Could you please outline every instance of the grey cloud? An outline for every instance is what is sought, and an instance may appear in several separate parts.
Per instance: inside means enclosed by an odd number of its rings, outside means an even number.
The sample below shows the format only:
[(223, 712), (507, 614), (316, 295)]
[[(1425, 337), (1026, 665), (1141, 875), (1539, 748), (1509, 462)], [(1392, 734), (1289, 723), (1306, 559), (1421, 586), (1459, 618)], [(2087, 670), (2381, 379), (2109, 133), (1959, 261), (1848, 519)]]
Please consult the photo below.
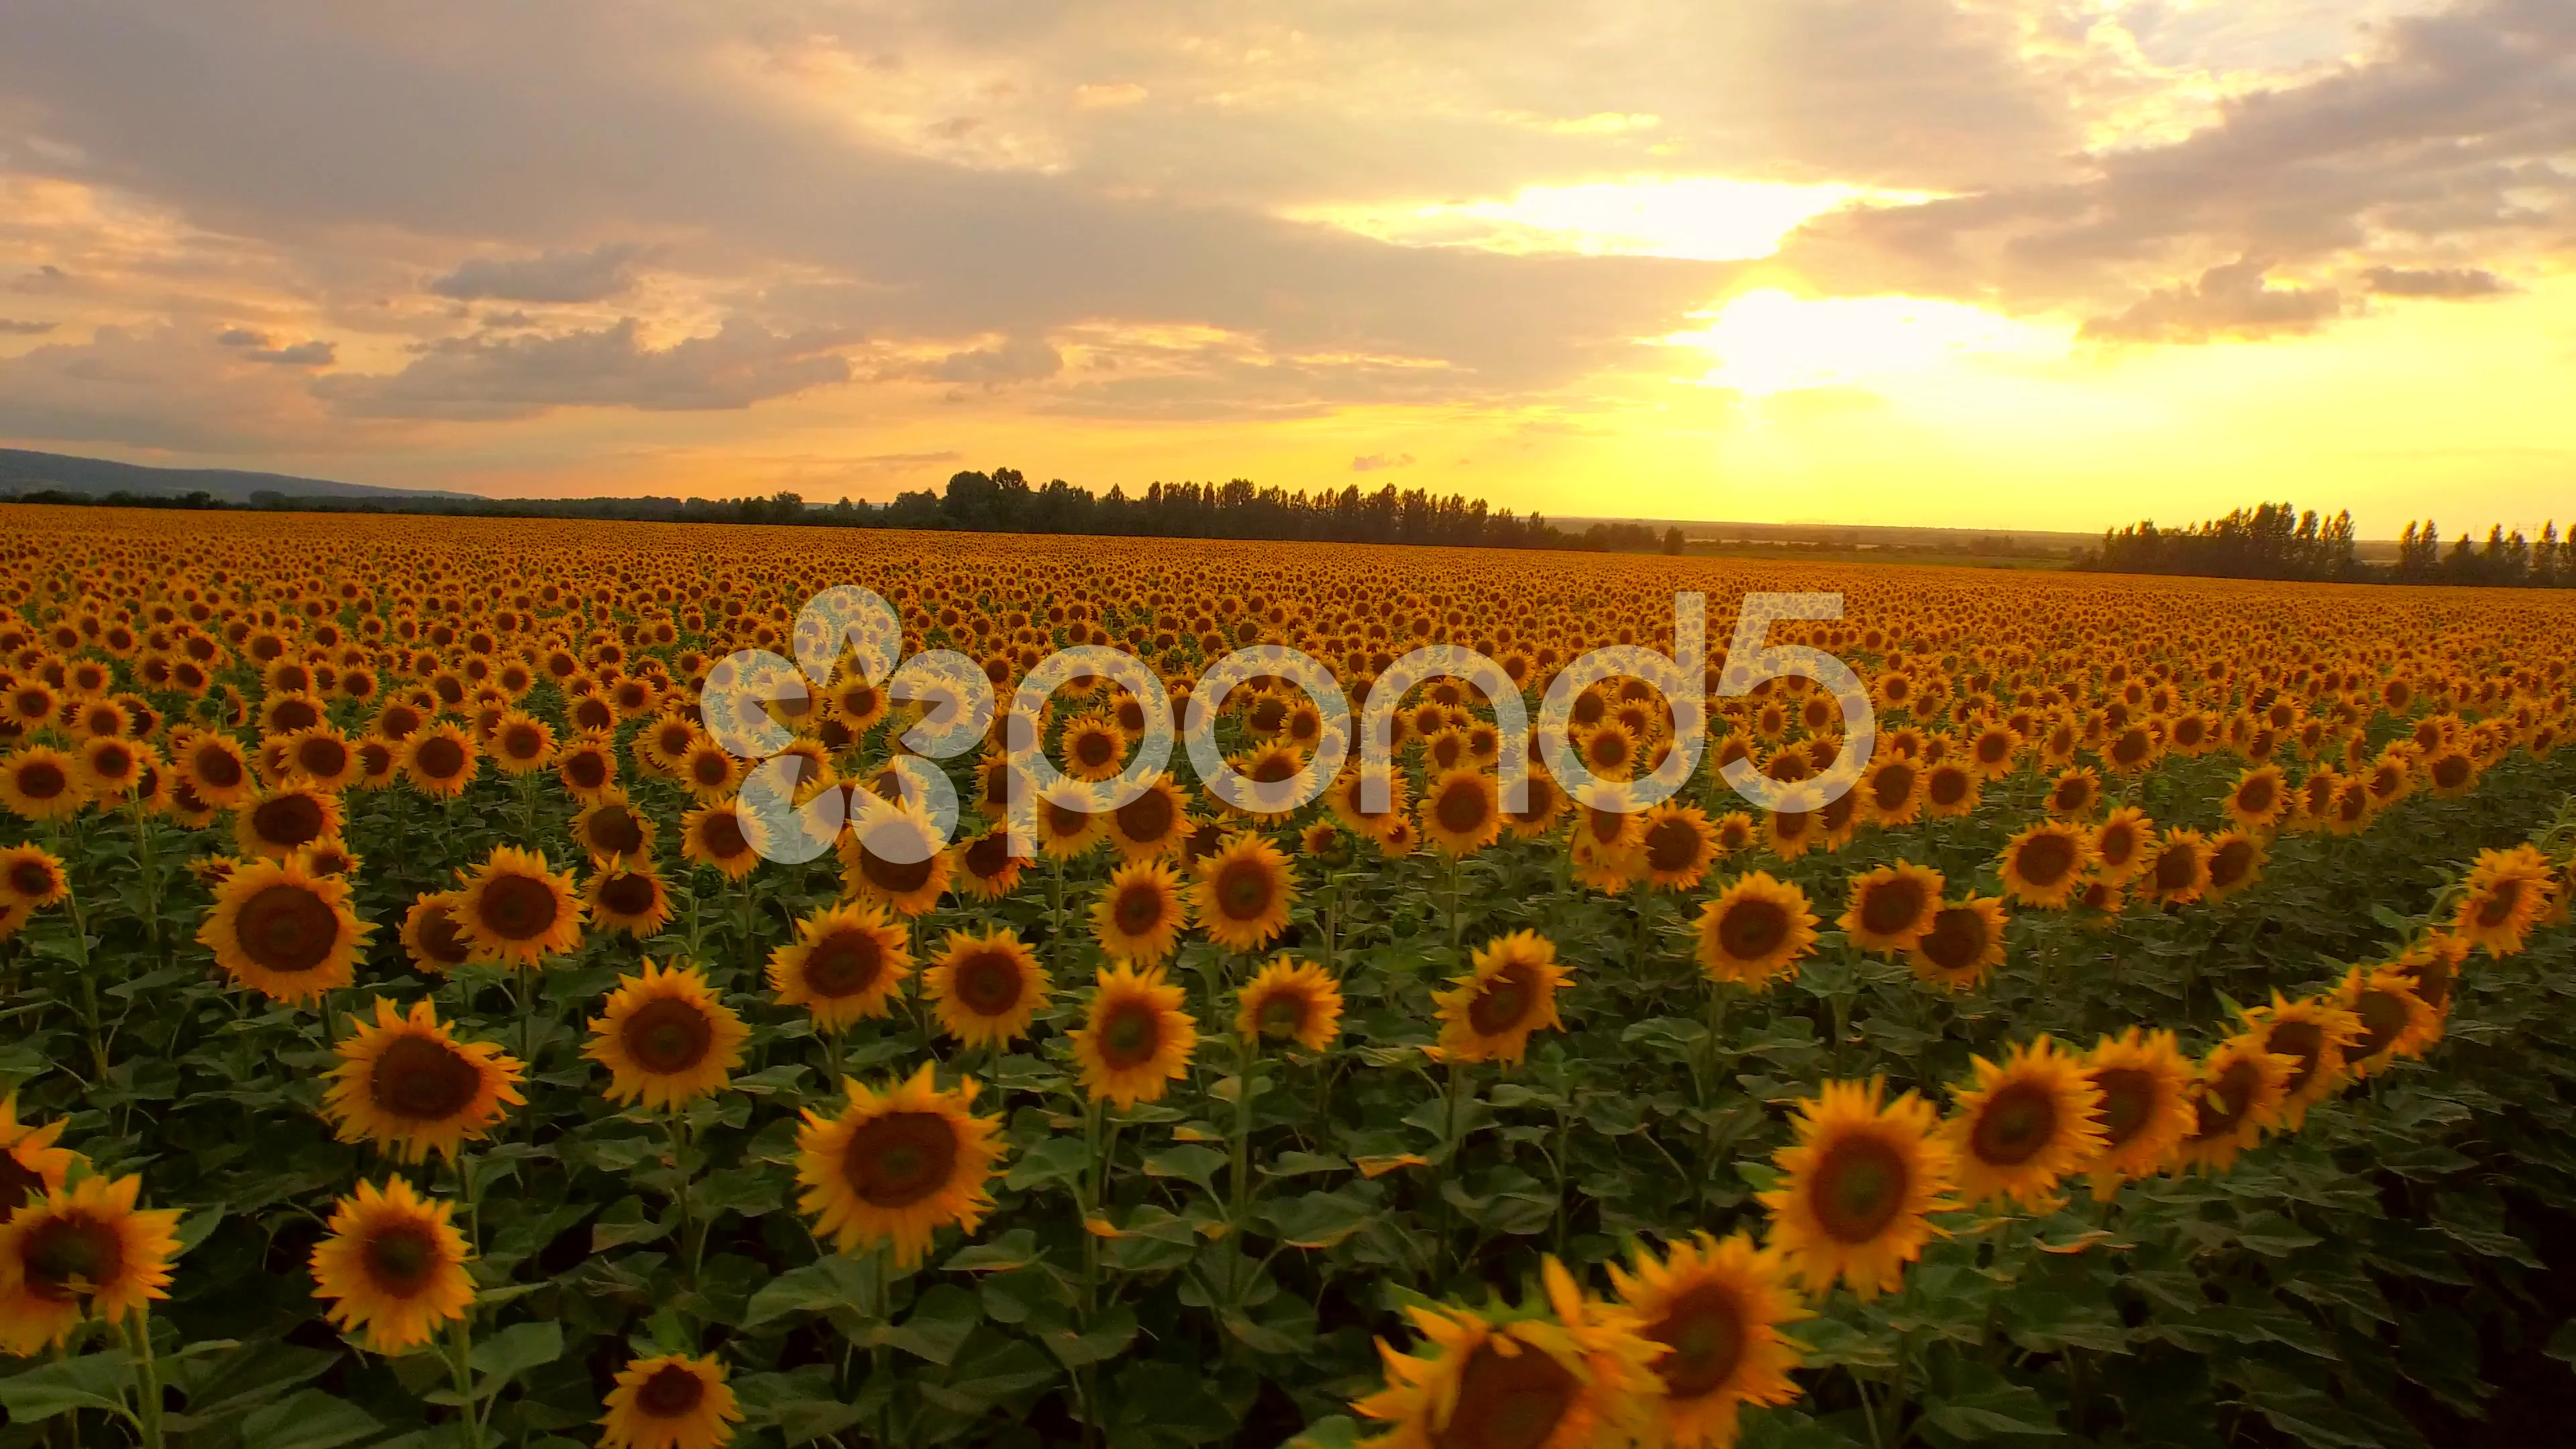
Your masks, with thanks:
[(48, 293), (61, 290), (71, 279), (58, 265), (44, 264), (14, 280), (10, 285), (10, 291), (21, 293)]
[(301, 450), (318, 437), (346, 433), (326, 424), (299, 374), (246, 359), (240, 349), (219, 347), (203, 334), (169, 326), (138, 330), (105, 325), (87, 343), (46, 343), (17, 358), (0, 359), (0, 436), (35, 441), (114, 444), (197, 453), (241, 453), (278, 449)]
[(2200, 342), (2223, 336), (2251, 337), (2312, 331), (2341, 312), (2340, 294), (2330, 289), (2271, 288), (2265, 282), (2266, 263), (2249, 259), (2207, 270), (2196, 283), (2155, 290), (2119, 314), (2089, 320), (2080, 331), (2087, 339), (2150, 342)]
[(215, 340), (218, 346), (246, 348), (265, 347), (268, 341), (266, 333), (239, 327), (228, 329), (216, 335)]
[(313, 391), (344, 416), (488, 420), (527, 417), (558, 407), (624, 407), (647, 411), (732, 409), (849, 379), (848, 362), (834, 349), (846, 340), (827, 334), (778, 335), (755, 323), (730, 318), (714, 335), (687, 338), (659, 351), (643, 345), (637, 321), (629, 317), (608, 328), (550, 336), (475, 337), (437, 342), (396, 374), (340, 375), (316, 381)]
[(2452, 269), (2408, 269), (2386, 266), (2369, 268), (2363, 275), (2373, 294), (2415, 298), (2459, 299), (2498, 295), (2512, 290), (2491, 271), (2474, 268)]
[(267, 334), (251, 329), (234, 327), (217, 334), (214, 340), (218, 346), (237, 350), (241, 357), (257, 362), (301, 366), (329, 366), (336, 360), (336, 344), (328, 341), (314, 340), (287, 346), (273, 346)]
[(1382, 453), (1354, 456), (1349, 465), (1350, 471), (1363, 473), (1411, 466), (1415, 461), (1414, 455), (1407, 453), (1391, 454)]
[(635, 284), (632, 268), (638, 249), (627, 244), (610, 244), (587, 251), (549, 251), (530, 258), (469, 257), (453, 271), (428, 283), (428, 292), (460, 301), (489, 300), (567, 304), (597, 302), (626, 293)]
[(952, 353), (928, 369), (927, 375), (938, 380), (994, 384), (1049, 378), (1062, 371), (1063, 359), (1059, 350), (1037, 337), (1013, 337), (996, 347)]
[(0, 318), (0, 335), (29, 336), (48, 334), (58, 325), (48, 321), (24, 320)]

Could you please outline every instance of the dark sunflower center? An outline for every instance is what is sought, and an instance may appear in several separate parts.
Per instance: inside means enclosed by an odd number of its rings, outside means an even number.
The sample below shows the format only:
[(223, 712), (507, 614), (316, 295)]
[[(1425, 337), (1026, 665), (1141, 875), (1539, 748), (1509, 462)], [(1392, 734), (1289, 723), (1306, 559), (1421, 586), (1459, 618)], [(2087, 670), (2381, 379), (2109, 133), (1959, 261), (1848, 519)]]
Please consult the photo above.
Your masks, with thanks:
[(1494, 1036), (1514, 1030), (1523, 1024), (1537, 1006), (1540, 985), (1535, 971), (1526, 963), (1514, 961), (1505, 965), (1484, 987), (1469, 1005), (1467, 1016), (1470, 1027), (1481, 1036)]
[(2321, 1065), (2326, 1039), (2320, 1027), (2306, 1020), (2277, 1023), (2268, 1034), (2264, 1047), (2267, 1053), (2297, 1058), (2299, 1065), (2292, 1071), (2287, 1090), (2294, 1095), (2311, 1081)]
[(2507, 878), (2494, 883), (2478, 907), (2476, 914), (2477, 923), (2482, 927), (2497, 927), (2511, 918), (2520, 900), (2523, 883), (2519, 879)]
[(739, 816), (730, 810), (721, 810), (705, 818), (701, 825), (701, 840), (706, 853), (718, 862), (731, 861), (746, 853), (750, 847)]
[(730, 762), (720, 751), (700, 751), (691, 762), (691, 773), (694, 781), (702, 787), (711, 789), (723, 785), (730, 776)]
[(1912, 796), (1916, 778), (1914, 769), (1900, 763), (1892, 763), (1879, 771), (1873, 783), (1873, 804), (1881, 810), (1900, 810)]
[(1299, 768), (1299, 761), (1292, 753), (1272, 752), (1263, 755), (1255, 764), (1249, 778), (1256, 784), (1275, 784), (1294, 778)]
[(437, 735), (423, 742), (414, 755), (417, 769), (433, 780), (446, 780), (461, 773), (466, 763), (465, 751), (457, 741), (445, 735)]
[(1673, 1301), (1661, 1317), (1645, 1329), (1646, 1336), (1667, 1349), (1654, 1366), (1672, 1400), (1699, 1399), (1728, 1384), (1742, 1359), (1747, 1337), (1743, 1308), (1735, 1294), (1719, 1284), (1703, 1284)]
[(2087, 782), (2079, 778), (2059, 782), (2052, 794), (2052, 801), (2056, 808), (2062, 811), (2079, 811), (2089, 802), (2090, 792)]
[(394, 1298), (409, 1298), (428, 1286), (439, 1264), (438, 1248), (426, 1225), (402, 1222), (378, 1233), (366, 1242), (362, 1256), (363, 1266), (374, 1288)]
[(991, 1017), (1007, 1014), (1019, 1004), (1024, 987), (1022, 973), (1018, 963), (1000, 952), (986, 951), (971, 955), (957, 965), (952, 975), (955, 998), (979, 1016)]
[(2470, 763), (2465, 756), (2457, 754), (2447, 754), (2436, 759), (2431, 766), (2430, 773), (2435, 785), (2445, 789), (2455, 788), (2466, 782), (2470, 769)]
[(1965, 772), (1951, 767), (1943, 767), (1935, 770), (1928, 778), (1927, 797), (1935, 804), (1945, 806), (1957, 803), (1965, 798), (1968, 790), (1969, 780)]
[(2114, 868), (2125, 866), (2134, 856), (2137, 846), (2137, 838), (2132, 829), (2125, 827), (2105, 828), (2097, 837), (2096, 848), (2104, 864)]
[(835, 999), (866, 991), (878, 978), (884, 966), (884, 953), (875, 935), (864, 931), (848, 930), (833, 932), (814, 944), (804, 962), (803, 979), (808, 989), (818, 996)]
[(1117, 809), (1115, 815), (1119, 830), (1129, 840), (1139, 842), (1158, 842), (1168, 834), (1174, 824), (1174, 812), (1170, 797), (1161, 790), (1149, 791)]
[(1980, 1161), (1992, 1166), (2011, 1167), (2026, 1163), (2051, 1144), (2056, 1134), (2058, 1115), (2054, 1094), (2038, 1084), (2024, 1082), (2006, 1086), (1987, 1100), (1970, 1136), (1971, 1149)]
[(20, 896), (29, 899), (40, 899), (52, 894), (55, 887), (55, 876), (50, 865), (40, 859), (22, 859), (12, 863), (9, 878), (10, 888)]
[(371, 1102), (386, 1114), (414, 1121), (443, 1121), (462, 1111), (474, 1100), (482, 1085), (481, 1070), (451, 1046), (417, 1036), (405, 1035), (390, 1043), (378, 1056), (370, 1070), (368, 1083)]
[(337, 913), (309, 888), (281, 883), (264, 887), (243, 904), (236, 918), (236, 935), (245, 956), (267, 971), (290, 974), (312, 970), (322, 964), (337, 945), (342, 927)]
[(20, 1249), (27, 1287), (38, 1298), (53, 1303), (69, 1302), (78, 1292), (95, 1290), (118, 1280), (126, 1263), (123, 1238), (113, 1225), (84, 1210), (41, 1221), (23, 1240)]
[(948, 1185), (960, 1151), (956, 1130), (943, 1115), (925, 1112), (895, 1112), (871, 1120), (853, 1134), (841, 1166), (846, 1184), (863, 1201), (879, 1209), (901, 1209), (924, 1201)]
[(1488, 803), (1480, 784), (1470, 780), (1458, 780), (1443, 790), (1435, 806), (1436, 817), (1444, 829), (1456, 834), (1467, 834), (1477, 831), (1486, 823)]
[(651, 1418), (674, 1419), (688, 1415), (698, 1408), (706, 1393), (706, 1385), (699, 1375), (679, 1364), (666, 1364), (649, 1377), (638, 1390), (634, 1403), (639, 1412)]
[(612, 914), (625, 917), (635, 917), (647, 914), (655, 902), (654, 882), (651, 877), (640, 873), (621, 872), (608, 878), (600, 887), (600, 902)]
[(1162, 1032), (1159, 1014), (1149, 1002), (1126, 1000), (1113, 1004), (1101, 1024), (1097, 1037), (1103, 1059), (1112, 1069), (1127, 1070), (1142, 1066), (1153, 1059), (1161, 1045)]
[(1859, 919), (1864, 928), (1876, 935), (1894, 935), (1912, 928), (1921, 920), (1927, 901), (1927, 894), (1921, 882), (1910, 876), (1900, 876), (1869, 885), (1862, 900)]
[(584, 750), (573, 755), (565, 764), (565, 774), (578, 789), (596, 789), (603, 785), (607, 777), (607, 763), (604, 757), (595, 751)]
[(701, 1064), (713, 1049), (714, 1027), (705, 1011), (693, 1002), (666, 996), (647, 1003), (628, 1016), (620, 1028), (620, 1039), (629, 1057), (650, 1074), (671, 1075), (685, 1072)]
[(588, 824), (589, 844), (600, 854), (618, 855), (631, 854), (641, 850), (644, 843), (641, 828), (631, 811), (620, 805), (605, 805), (591, 816)]
[(1872, 1242), (1893, 1221), (1903, 1207), (1910, 1181), (1908, 1164), (1895, 1147), (1875, 1136), (1852, 1136), (1836, 1142), (1817, 1165), (1811, 1199), (1818, 1222), (1827, 1234), (1845, 1245)]
[(67, 773), (49, 760), (35, 760), (23, 764), (19, 770), (17, 784), (20, 793), (34, 800), (43, 801), (57, 798), (67, 790), (70, 781)]
[(545, 882), (523, 875), (503, 875), (489, 882), (480, 894), (477, 910), (480, 925), (509, 941), (527, 941), (542, 935), (554, 926), (562, 909), (552, 888)]
[(1666, 872), (1684, 872), (1698, 861), (1701, 843), (1700, 836), (1685, 817), (1674, 816), (1663, 819), (1645, 833), (1645, 848), (1648, 864), (1654, 870)]
[(2238, 799), (2240, 810), (2250, 815), (2262, 815), (2270, 810), (2276, 798), (2275, 784), (2269, 776), (2259, 776), (2247, 781), (2239, 790)]
[(1434, 1449), (1536, 1449), (1549, 1442), (1578, 1398), (1580, 1386), (1575, 1376), (1544, 1351), (1525, 1345), (1508, 1358), (1489, 1344), (1477, 1347), (1462, 1374), (1455, 1409), (1448, 1424), (1433, 1436)]
[(2198, 873), (2198, 863), (2196, 855), (2188, 845), (2175, 845), (2158, 853), (2154, 868), (2154, 878), (2159, 889), (2173, 891), (2184, 889), (2192, 884)]
[(1287, 707), (1284, 701), (1274, 697), (1263, 697), (1255, 702), (1248, 715), (1248, 723), (1253, 730), (1263, 733), (1276, 732), (1286, 721)]
[(2106, 1147), (2115, 1150), (2123, 1146), (2146, 1127), (2155, 1096), (2155, 1083), (2152, 1074), (2138, 1068), (2112, 1067), (2093, 1073), (2092, 1080), (2101, 1095)]
[(221, 790), (235, 787), (244, 780), (243, 763), (229, 751), (218, 748), (207, 748), (196, 753), (193, 762), (193, 768), (199, 779), (209, 787)]
[(253, 810), (252, 828), (259, 839), (269, 844), (289, 848), (306, 844), (320, 836), (326, 821), (324, 809), (316, 799), (303, 793), (293, 793), (263, 802)]
[(1152, 930), (1162, 922), (1165, 913), (1162, 893), (1149, 883), (1139, 883), (1128, 887), (1118, 895), (1113, 916), (1120, 931), (1129, 936), (1138, 936)]
[(2212, 854), (2209, 864), (2210, 883), (2216, 887), (2229, 887), (2242, 880), (2251, 872), (2253, 861), (2253, 847), (2250, 841), (2235, 839), (2227, 842)]
[(2392, 992), (2373, 990), (2360, 993), (2352, 1006), (2364, 1029), (2364, 1034), (2354, 1049), (2358, 1056), (2368, 1058), (2386, 1050), (2406, 1029), (2410, 1015), (2400, 997)]
[(1931, 928), (1918, 943), (1918, 948), (1941, 971), (1955, 973), (1973, 969), (1987, 953), (1991, 943), (1989, 923), (1980, 913), (1970, 907), (1952, 907), (1936, 912)]
[(308, 728), (319, 722), (319, 713), (304, 701), (288, 700), (280, 703), (272, 714), (272, 724), (279, 732), (291, 732)]
[(2253, 1109), (2256, 1089), (2259, 1084), (2259, 1069), (2250, 1061), (2239, 1060), (2226, 1068), (2215, 1081), (2208, 1084), (2196, 1104), (2197, 1121), (2192, 1139), (2200, 1140), (2227, 1135), (2237, 1129)]
[(861, 857), (861, 874), (872, 886), (891, 895), (902, 896), (920, 890), (929, 880), (934, 868), (935, 855), (916, 862), (901, 862), (890, 860), (865, 847), (864, 842)]
[(1073, 750), (1074, 758), (1086, 768), (1103, 768), (1115, 762), (1118, 753), (1117, 743), (1106, 731), (1086, 730), (1078, 733)]
[(422, 947), (431, 958), (445, 964), (451, 965), (463, 962), (469, 954), (469, 947), (458, 928), (454, 917), (446, 907), (435, 907), (424, 916), (419, 934)]
[(1758, 960), (1778, 949), (1790, 934), (1790, 916), (1787, 908), (1777, 901), (1758, 897), (1749, 897), (1735, 902), (1718, 918), (1717, 933), (1720, 949), (1729, 958), (1738, 961)]
[(1256, 1018), (1260, 1034), (1273, 1039), (1287, 1039), (1295, 1036), (1303, 1026), (1307, 1016), (1307, 1003), (1297, 995), (1283, 992), (1272, 996), (1262, 1004)]
[(2074, 865), (2076, 854), (2074, 842), (2064, 834), (2050, 832), (2033, 836), (2024, 842), (2016, 856), (2016, 867), (2025, 880), (2036, 888), (2050, 888), (2063, 881)]
[(2009, 755), (2011, 743), (2009, 737), (1993, 734), (1984, 734), (1978, 738), (1975, 749), (1976, 757), (1981, 764), (1992, 765), (2001, 763)]
[(1275, 888), (1268, 872), (1259, 860), (1229, 861), (1218, 873), (1216, 894), (1221, 911), (1230, 921), (1255, 921), (1271, 909)]
[(349, 761), (348, 751), (340, 741), (324, 736), (305, 739), (297, 748), (297, 761), (300, 768), (317, 777), (326, 779), (335, 777), (347, 769)]

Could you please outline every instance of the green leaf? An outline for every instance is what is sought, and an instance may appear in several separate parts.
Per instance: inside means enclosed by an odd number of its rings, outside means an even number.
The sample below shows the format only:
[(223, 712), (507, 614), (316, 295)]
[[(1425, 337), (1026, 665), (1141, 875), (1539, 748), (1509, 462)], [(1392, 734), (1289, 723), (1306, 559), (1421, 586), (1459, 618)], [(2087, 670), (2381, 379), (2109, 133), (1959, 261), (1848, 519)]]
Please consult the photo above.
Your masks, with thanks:
[(2571, 1318), (2559, 1326), (2544, 1346), (2543, 1351), (2545, 1355), (2576, 1366), (2576, 1318)]
[(1124, 1303), (1113, 1305), (1100, 1315), (1098, 1323), (1088, 1332), (1078, 1332), (1070, 1328), (1046, 1332), (1040, 1336), (1045, 1346), (1066, 1368), (1075, 1368), (1109, 1359), (1125, 1351), (1137, 1334), (1138, 1326), (1133, 1309)]
[(172, 1257), (183, 1256), (204, 1241), (224, 1219), (225, 1211), (221, 1203), (187, 1212), (177, 1226), (174, 1235), (178, 1243), (178, 1250)]
[(1298, 1197), (1271, 1202), (1263, 1212), (1279, 1239), (1296, 1248), (1325, 1251), (1338, 1245), (1367, 1225), (1375, 1211), (1370, 1205), (1345, 1191), (1311, 1192)]
[(332, 1449), (372, 1434), (383, 1426), (358, 1406), (320, 1390), (307, 1388), (250, 1413), (240, 1424), (244, 1449)]
[(1037, 1263), (1040, 1257), (1035, 1233), (1028, 1228), (1014, 1228), (990, 1243), (969, 1246), (952, 1255), (942, 1266), (949, 1271), (980, 1272), (1009, 1272)]
[(889, 1336), (892, 1344), (936, 1364), (947, 1366), (984, 1316), (979, 1295), (952, 1284), (936, 1284), (921, 1295), (905, 1322)]
[(798, 1082), (809, 1070), (803, 1064), (787, 1063), (770, 1067), (754, 1073), (732, 1079), (730, 1085), (735, 1090), (757, 1095), (769, 1095), (794, 1091)]
[(1005, 1187), (1013, 1191), (1023, 1191), (1055, 1183), (1079, 1181), (1090, 1166), (1091, 1153), (1086, 1143), (1075, 1137), (1049, 1137), (1032, 1146), (1014, 1163), (1004, 1179)]
[[(561, 1324), (551, 1320), (518, 1323), (474, 1344), (469, 1357), (470, 1367), (503, 1383), (522, 1372), (555, 1361), (563, 1352), (564, 1336)], [(496, 1393), (501, 1383), (495, 1382), (490, 1391)], [(487, 1391), (478, 1388), (478, 1397)]]
[(1184, 1179), (1199, 1186), (1213, 1197), (1217, 1195), (1214, 1173), (1228, 1164), (1226, 1155), (1209, 1148), (1192, 1144), (1182, 1144), (1145, 1157), (1143, 1166), (1147, 1176)]
[(592, 1223), (592, 1252), (602, 1253), (618, 1247), (655, 1241), (669, 1234), (676, 1224), (676, 1210), (660, 1219), (647, 1218), (641, 1196), (630, 1195), (613, 1204), (599, 1215)]
[(14, 1377), (0, 1380), (0, 1408), (7, 1409), (13, 1423), (32, 1423), (72, 1410), (97, 1409), (124, 1415), (123, 1392), (130, 1384), (132, 1376), (127, 1356), (123, 1349), (110, 1349), (43, 1365)]
[(1259, 1169), (1267, 1176), (1283, 1177), (1351, 1170), (1351, 1164), (1343, 1157), (1290, 1149), (1281, 1153)]
[(853, 1259), (832, 1253), (815, 1263), (780, 1274), (753, 1293), (744, 1312), (743, 1325), (748, 1329), (795, 1312), (827, 1312), (841, 1308), (855, 1308), (864, 1301), (868, 1292), (865, 1266)]
[(1332, 1415), (1315, 1421), (1284, 1445), (1281, 1449), (1356, 1449), (1362, 1440), (1363, 1430), (1356, 1420), (1346, 1415)]
[(961, 1356), (944, 1383), (923, 1377), (915, 1381), (924, 1398), (948, 1412), (969, 1416), (981, 1414), (1004, 1398), (1053, 1383), (1061, 1376), (1056, 1366), (1024, 1340), (989, 1336)]

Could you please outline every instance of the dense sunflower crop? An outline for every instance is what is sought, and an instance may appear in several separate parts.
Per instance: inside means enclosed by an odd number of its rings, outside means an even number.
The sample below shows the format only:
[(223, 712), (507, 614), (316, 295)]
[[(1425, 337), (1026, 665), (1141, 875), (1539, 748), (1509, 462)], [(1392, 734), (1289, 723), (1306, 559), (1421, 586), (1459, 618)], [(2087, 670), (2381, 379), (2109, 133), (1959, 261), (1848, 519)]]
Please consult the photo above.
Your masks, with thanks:
[[(2576, 1225), (2569, 715), (2576, 612), (2528, 595), (1141, 540), (3, 509), (0, 553), (0, 1444), (604, 1446), (1283, 1443), (1489, 1449), (1587, 1445), (2413, 1444), (2480, 1416), (2500, 1363), (2576, 1353), (2542, 1242)], [(1146, 730), (1141, 702), (1094, 674), (1055, 692), (1031, 740), (894, 764), (924, 707), (845, 667), (764, 709), (814, 797), (914, 830), (901, 772), (942, 769), (966, 807), (956, 839), (928, 856), (855, 831), (804, 863), (772, 861), (701, 704), (734, 650), (787, 651), (805, 600), (851, 583), (898, 610), (905, 652), (957, 650), (1002, 691), (1071, 644), (1125, 650), (1185, 699), (1212, 659), (1267, 642), (1320, 659), (1355, 702), (1410, 649), (1456, 643), (1495, 659), (1532, 712), (1556, 672), (1596, 646), (1673, 647), (1676, 590), (1709, 598), (1708, 748), (1678, 795), (1644, 810), (1534, 774), (1524, 809), (1503, 810), (1504, 728), (1474, 688), (1435, 678), (1400, 701), (1392, 808), (1369, 811), (1355, 763), (1284, 815), (1239, 814), (1180, 755), (1136, 800), (1092, 810)], [(1859, 786), (1820, 809), (1752, 811), (1717, 773), (1738, 759), (1779, 783), (1813, 780), (1841, 748), (1834, 699), (1794, 678), (1724, 693), (1722, 623), (1746, 591), (1840, 590), (1843, 618), (1772, 626), (1860, 672), (1881, 732)], [(1243, 777), (1297, 781), (1343, 728), (1303, 692), (1267, 677), (1226, 694), (1216, 735)], [(1577, 697), (1564, 742), (1603, 779), (1642, 779), (1675, 748), (1676, 712), (1640, 679), (1611, 677)], [(1001, 809), (1034, 748), (1072, 780), (1038, 802), (1033, 857), (1015, 856)]]

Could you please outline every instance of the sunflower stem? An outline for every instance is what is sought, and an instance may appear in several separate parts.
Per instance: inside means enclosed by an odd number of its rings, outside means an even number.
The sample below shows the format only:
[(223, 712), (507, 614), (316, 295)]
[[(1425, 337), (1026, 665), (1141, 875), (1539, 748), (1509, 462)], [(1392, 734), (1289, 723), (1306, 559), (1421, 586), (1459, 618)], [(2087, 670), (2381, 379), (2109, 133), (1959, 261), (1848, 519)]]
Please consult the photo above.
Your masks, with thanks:
[(1254, 1077), (1260, 1064), (1257, 1034), (1251, 1038), (1238, 1037), (1237, 1090), (1230, 1176), (1231, 1202), (1228, 1222), (1240, 1233), (1245, 1219), (1248, 1195), (1249, 1142), (1254, 1091)]
[(143, 1449), (162, 1449), (164, 1438), (162, 1391), (159, 1374), (153, 1353), (148, 1313), (138, 1307), (130, 1316), (129, 1338), (134, 1359), (138, 1415), (137, 1426)]
[(473, 1392), (470, 1358), (471, 1344), (471, 1311), (453, 1320), (450, 1328), (447, 1358), (456, 1395), (460, 1401), (458, 1408), (459, 1420), (468, 1449), (484, 1449), (485, 1441), (483, 1422)]

